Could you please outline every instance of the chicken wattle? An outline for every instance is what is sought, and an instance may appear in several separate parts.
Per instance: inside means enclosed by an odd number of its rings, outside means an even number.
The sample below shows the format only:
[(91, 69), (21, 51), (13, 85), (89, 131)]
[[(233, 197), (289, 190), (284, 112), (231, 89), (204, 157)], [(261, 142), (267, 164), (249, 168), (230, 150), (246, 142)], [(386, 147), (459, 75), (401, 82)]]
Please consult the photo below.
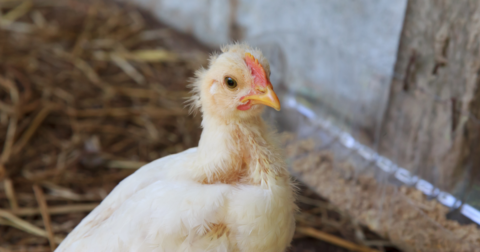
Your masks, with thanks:
[(242, 44), (234, 44), (223, 48), (222, 53), (211, 57), (208, 69), (199, 70), (192, 86), (193, 93), (190, 103), (193, 110), (199, 109), (203, 116), (202, 126), (203, 130), (198, 147), (159, 159), (144, 166), (121, 182), (67, 237), (55, 251), (61, 252), (80, 251), (173, 251), (223, 251), (274, 252), (285, 251), (291, 241), (295, 227), (294, 213), (296, 209), (291, 180), (278, 148), (274, 143), (275, 134), (260, 117), (265, 105), (280, 110), (280, 104), (269, 79), (270, 72), (269, 63), (259, 51)]

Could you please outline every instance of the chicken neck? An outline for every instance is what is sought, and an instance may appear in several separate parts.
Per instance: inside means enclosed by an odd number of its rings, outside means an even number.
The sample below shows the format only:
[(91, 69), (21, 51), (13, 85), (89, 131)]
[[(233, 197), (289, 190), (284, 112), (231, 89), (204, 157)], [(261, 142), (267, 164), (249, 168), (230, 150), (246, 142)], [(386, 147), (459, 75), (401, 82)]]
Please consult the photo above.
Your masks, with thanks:
[(198, 163), (201, 167), (202, 173), (199, 177), (203, 183), (252, 184), (256, 184), (267, 185), (270, 180), (280, 176), (287, 177), (282, 160), (277, 149), (271, 140), (271, 133), (263, 120), (260, 116), (238, 121), (234, 120), (228, 121), (206, 116), (202, 122), (203, 130), (198, 148)]

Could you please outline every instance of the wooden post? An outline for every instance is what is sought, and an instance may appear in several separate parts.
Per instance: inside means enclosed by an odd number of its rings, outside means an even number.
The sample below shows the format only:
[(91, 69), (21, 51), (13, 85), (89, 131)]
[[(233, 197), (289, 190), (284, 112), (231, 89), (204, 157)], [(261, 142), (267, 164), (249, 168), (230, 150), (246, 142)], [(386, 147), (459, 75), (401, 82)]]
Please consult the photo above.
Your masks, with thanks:
[(445, 190), (450, 190), (459, 185), (459, 181), (465, 181), (467, 176), (473, 178), (480, 168), (480, 164), (473, 164), (475, 155), (479, 157), (480, 153), (473, 153), (473, 146), (480, 128), (473, 128), (480, 123), (475, 121), (480, 115), (480, 1), (474, 0), (409, 0), (395, 70), (395, 76), (392, 82), (388, 107), (381, 125), (380, 152), (402, 166), (414, 172)]

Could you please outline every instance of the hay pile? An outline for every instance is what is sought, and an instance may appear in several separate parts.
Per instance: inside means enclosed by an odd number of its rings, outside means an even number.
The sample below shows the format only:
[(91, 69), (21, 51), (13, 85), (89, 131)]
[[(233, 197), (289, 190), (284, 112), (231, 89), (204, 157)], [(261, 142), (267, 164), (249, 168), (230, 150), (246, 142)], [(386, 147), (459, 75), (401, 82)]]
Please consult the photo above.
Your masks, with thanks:
[[(200, 135), (200, 117), (189, 116), (183, 106), (184, 99), (188, 94), (185, 84), (199, 66), (205, 63), (209, 51), (191, 39), (157, 23), (131, 6), (121, 6), (110, 3), (77, 0), (59, 1), (0, 0), (0, 144), (0, 251), (51, 251), (113, 188), (116, 184), (146, 162), (196, 146)], [(304, 187), (299, 200), (302, 210), (298, 215), (298, 226), (302, 228), (296, 235), (292, 251), (348, 251), (308, 237), (315, 237), (350, 249), (371, 250), (345, 241), (376, 240), (371, 245), (381, 247), (389, 243), (354, 222), (345, 214)], [(346, 238), (340, 239), (326, 233)]]
[(47, 237), (52, 243), (57, 243), (124, 178), (144, 163), (197, 145), (200, 132), (199, 117), (191, 117), (183, 107), (184, 97), (189, 96), (185, 86), (186, 80), (205, 61), (208, 51), (189, 39), (157, 24), (152, 25), (143, 15), (133, 8), (101, 3), (89, 4), (84, 1), (1, 1), (2, 14), (0, 36), (0, 141), (2, 148), (0, 160), (0, 210), (0, 222), (0, 245), (5, 248), (21, 249), (39, 246), (39, 250), (49, 250)]

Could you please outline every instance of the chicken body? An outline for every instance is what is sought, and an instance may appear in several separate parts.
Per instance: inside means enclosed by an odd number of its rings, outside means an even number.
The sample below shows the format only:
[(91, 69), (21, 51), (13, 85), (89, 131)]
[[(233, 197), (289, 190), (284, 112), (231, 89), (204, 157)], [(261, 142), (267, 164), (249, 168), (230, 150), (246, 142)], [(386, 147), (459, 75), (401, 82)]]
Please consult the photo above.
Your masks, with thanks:
[[(156, 251), (160, 252), (181, 251), (250, 251), (275, 252), (284, 251), (291, 241), (295, 227), (294, 213), (296, 209), (291, 181), (280, 154), (273, 141), (274, 135), (260, 117), (263, 105), (254, 101), (259, 97), (270, 92), (257, 86), (259, 82), (255, 67), (260, 67), (269, 75), (268, 64), (259, 51), (238, 44), (225, 47), (222, 55), (212, 57), (209, 69), (200, 71), (194, 84), (194, 93), (192, 104), (203, 112), (203, 131), (198, 147), (159, 159), (146, 165), (124, 180), (69, 234), (56, 251), (60, 252), (81, 251)], [(238, 82), (236, 87), (224, 86), (230, 75)], [(259, 60), (250, 62), (247, 54)], [(249, 96), (253, 102), (244, 102)]]

